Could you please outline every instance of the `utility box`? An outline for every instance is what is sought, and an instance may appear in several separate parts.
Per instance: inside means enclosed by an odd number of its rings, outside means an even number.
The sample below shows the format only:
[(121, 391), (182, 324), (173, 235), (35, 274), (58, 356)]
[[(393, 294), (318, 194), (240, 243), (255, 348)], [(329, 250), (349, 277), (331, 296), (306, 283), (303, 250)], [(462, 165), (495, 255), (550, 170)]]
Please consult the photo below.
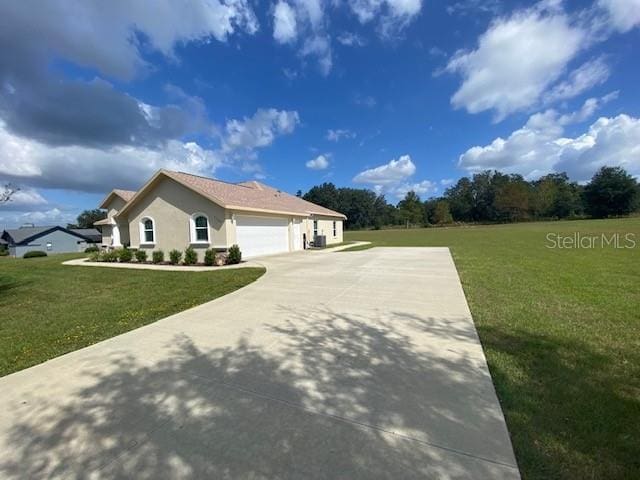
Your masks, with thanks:
[(324, 235), (316, 235), (314, 239), (314, 247), (319, 247), (321, 248), (326, 247), (326, 236)]

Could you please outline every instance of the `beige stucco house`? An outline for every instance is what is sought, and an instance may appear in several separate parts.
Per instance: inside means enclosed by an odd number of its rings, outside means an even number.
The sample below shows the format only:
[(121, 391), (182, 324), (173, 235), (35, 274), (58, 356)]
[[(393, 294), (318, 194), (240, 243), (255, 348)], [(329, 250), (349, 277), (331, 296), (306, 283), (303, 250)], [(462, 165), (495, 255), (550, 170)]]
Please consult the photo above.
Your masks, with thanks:
[(304, 249), (320, 236), (325, 236), (327, 245), (343, 242), (344, 215), (296, 197), (256, 181), (235, 184), (185, 173), (160, 169), (138, 192), (114, 189), (106, 197), (99, 207), (107, 210), (107, 218), (95, 223), (102, 227), (102, 242), (105, 247), (116, 247), (127, 245), (131, 247), (168, 252), (173, 249), (183, 250), (191, 245), (202, 261), (205, 249), (227, 250), (232, 244), (238, 244), (245, 258)]

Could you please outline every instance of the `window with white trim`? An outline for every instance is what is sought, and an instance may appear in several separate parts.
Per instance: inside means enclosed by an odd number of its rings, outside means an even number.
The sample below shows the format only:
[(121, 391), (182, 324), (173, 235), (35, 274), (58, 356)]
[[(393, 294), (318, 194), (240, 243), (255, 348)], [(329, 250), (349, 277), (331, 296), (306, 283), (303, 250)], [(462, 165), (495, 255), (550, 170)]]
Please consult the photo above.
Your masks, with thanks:
[(333, 221), (333, 236), (336, 237), (337, 235), (337, 222), (335, 221)]
[(319, 221), (315, 220), (313, 222), (313, 232), (314, 240), (318, 233), (318, 222)]
[(209, 228), (209, 224), (208, 217), (204, 214), (200, 213), (196, 213), (192, 215), (190, 220), (191, 232), (191, 243), (210, 243)]
[(155, 224), (153, 219), (149, 217), (146, 217), (141, 220), (140, 225), (140, 239), (142, 244), (154, 244), (156, 239), (155, 230)]

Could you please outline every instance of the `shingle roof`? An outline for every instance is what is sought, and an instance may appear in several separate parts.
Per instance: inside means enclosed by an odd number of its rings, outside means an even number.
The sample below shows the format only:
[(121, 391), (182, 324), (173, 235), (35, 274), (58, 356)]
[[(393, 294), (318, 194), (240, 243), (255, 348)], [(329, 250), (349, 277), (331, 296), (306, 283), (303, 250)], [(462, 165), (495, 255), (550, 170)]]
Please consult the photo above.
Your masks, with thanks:
[(127, 202), (135, 195), (136, 191), (132, 191), (119, 189), (114, 189), (113, 192), (123, 198)]
[(185, 173), (163, 170), (166, 175), (188, 186), (230, 209), (248, 209), (298, 214), (306, 216), (314, 214), (345, 218), (343, 214), (320, 206), (256, 181), (244, 182), (235, 184)]
[(102, 237), (100, 231), (94, 228), (81, 228), (75, 229), (69, 229), (73, 232), (87, 238), (92, 241), (101, 241)]
[(8, 243), (16, 245), (38, 237), (51, 231), (60, 230), (79, 237), (86, 237), (83, 235), (60, 226), (39, 226), (37, 227), (23, 227), (16, 229), (5, 230), (5, 234), (2, 236), (8, 236), (12, 240), (8, 240)]

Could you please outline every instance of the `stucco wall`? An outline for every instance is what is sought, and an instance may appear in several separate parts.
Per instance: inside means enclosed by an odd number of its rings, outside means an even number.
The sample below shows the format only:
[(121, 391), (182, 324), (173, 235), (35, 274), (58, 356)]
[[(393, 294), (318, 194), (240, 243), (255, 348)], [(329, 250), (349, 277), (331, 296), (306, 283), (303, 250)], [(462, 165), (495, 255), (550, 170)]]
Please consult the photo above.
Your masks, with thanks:
[[(163, 178), (127, 213), (128, 227), (132, 248), (144, 248), (150, 250), (163, 250), (167, 258), (169, 250), (176, 249), (183, 251), (190, 245), (198, 252), (199, 261), (203, 261), (206, 248), (227, 248), (227, 237), (226, 218), (224, 209), (185, 187), (170, 179)], [(203, 213), (209, 218), (209, 244), (196, 244), (191, 242), (190, 233), (190, 219), (193, 213)], [(146, 217), (153, 219), (155, 226), (155, 243), (152, 245), (140, 244), (140, 221)]]
[[(17, 257), (22, 257), (25, 252), (39, 250), (44, 251), (48, 254), (81, 252), (87, 247), (87, 243), (83, 240), (77, 237), (62, 231), (58, 230), (35, 239), (27, 245), (18, 245), (13, 249), (13, 254)], [(51, 243), (51, 248), (47, 250), (47, 243)]]
[[(313, 241), (313, 221), (314, 219), (318, 221), (318, 235), (325, 235), (326, 237), (327, 245), (339, 243), (343, 242), (343, 220), (330, 217), (324, 217), (314, 216), (316, 217), (306, 219), (304, 223), (304, 228), (307, 234), (307, 238), (309, 242)], [(333, 235), (333, 222), (336, 221), (336, 236)]]

